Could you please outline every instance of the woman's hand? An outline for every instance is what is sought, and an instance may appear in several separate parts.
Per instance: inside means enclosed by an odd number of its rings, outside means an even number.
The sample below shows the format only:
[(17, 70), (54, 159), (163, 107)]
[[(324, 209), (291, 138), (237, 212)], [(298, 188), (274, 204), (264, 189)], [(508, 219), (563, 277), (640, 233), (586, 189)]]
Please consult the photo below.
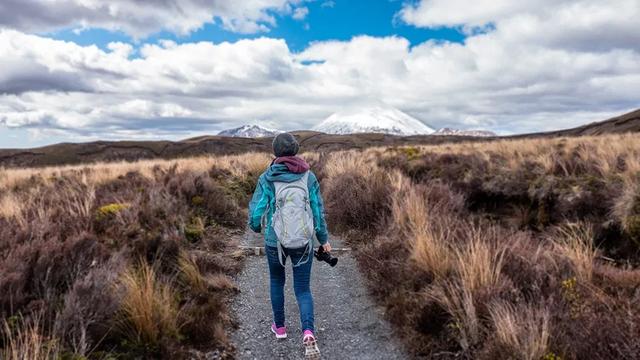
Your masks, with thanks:
[(332, 248), (329, 242), (325, 243), (327, 244), (322, 245), (324, 251), (326, 252), (330, 252), (332, 249)]

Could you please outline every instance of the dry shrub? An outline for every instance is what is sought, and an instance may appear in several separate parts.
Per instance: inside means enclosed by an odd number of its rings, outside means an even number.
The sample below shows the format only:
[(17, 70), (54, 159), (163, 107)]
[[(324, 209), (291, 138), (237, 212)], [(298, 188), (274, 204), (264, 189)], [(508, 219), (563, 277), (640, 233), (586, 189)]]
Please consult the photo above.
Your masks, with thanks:
[(176, 296), (176, 291), (172, 282), (167, 280), (162, 280), (158, 275), (156, 270), (145, 262), (141, 261), (137, 268), (130, 268), (123, 273), (120, 279), (120, 283), (123, 288), (123, 297), (120, 312), (122, 318), (120, 324), (121, 330), (129, 338), (132, 343), (147, 346), (156, 347), (160, 345), (162, 340), (176, 338), (179, 333), (180, 325), (178, 321), (179, 309)]
[(622, 293), (611, 296), (604, 295), (597, 288), (580, 287), (571, 301), (562, 306), (557, 305), (552, 307), (553, 313), (552, 335), (550, 339), (551, 348), (562, 349), (567, 359), (595, 359), (599, 360), (620, 359), (635, 359), (640, 358), (640, 343), (637, 339), (640, 320), (640, 312), (637, 305), (637, 300), (632, 296)]
[(523, 304), (516, 307), (512, 304), (504, 302), (497, 302), (490, 305), (489, 309), (491, 321), (494, 331), (495, 336), (499, 343), (507, 349), (513, 354), (514, 358), (526, 360), (538, 360), (543, 358), (548, 352), (550, 332), (550, 314), (544, 307)]
[(237, 201), (230, 192), (212, 178), (206, 173), (197, 174), (193, 173), (178, 173), (170, 171), (165, 177), (169, 194), (175, 196), (180, 196), (186, 203), (200, 211), (201, 215), (205, 216), (217, 224), (233, 227), (241, 227), (244, 223), (244, 215), (239, 206)]
[[(355, 254), (367, 277), (370, 290), (385, 307), (390, 319), (416, 356), (489, 359), (502, 358), (531, 359), (549, 358), (584, 359), (638, 358), (637, 324), (639, 320), (637, 255), (622, 243), (633, 239), (639, 226), (638, 173), (640, 169), (640, 142), (631, 135), (580, 138), (505, 140), (385, 150), (381, 155), (373, 149), (362, 152), (337, 152), (325, 161), (328, 206), (334, 214), (329, 219), (356, 229), (350, 238), (356, 250)], [(350, 191), (370, 188), (363, 179), (375, 182), (379, 167), (387, 171), (390, 196), (387, 223), (379, 227), (375, 237), (357, 227), (355, 214), (367, 212), (343, 200)], [(608, 246), (606, 256), (615, 256), (609, 267), (595, 261), (600, 254), (595, 244)], [(513, 231), (513, 227), (529, 231)]]
[(113, 321), (120, 306), (121, 291), (114, 291), (114, 286), (124, 270), (127, 261), (122, 254), (115, 254), (105, 265), (92, 268), (86, 275), (77, 279), (63, 298), (64, 304), (55, 321), (55, 331), (64, 342), (67, 348), (71, 349), (76, 354), (86, 356), (94, 349), (100, 346), (102, 341), (112, 333)]
[[(143, 161), (32, 169), (12, 169), (0, 174), (0, 316), (10, 320), (14, 314), (40, 312), (46, 328), (40, 332), (43, 338), (56, 338), (61, 351), (79, 356), (103, 356), (177, 358), (196, 345), (211, 349), (228, 348), (225, 330), (228, 317), (227, 298), (236, 288), (228, 276), (239, 271), (240, 258), (226, 255), (235, 247), (229, 240), (230, 228), (243, 226), (245, 215), (240, 206), (248, 196), (244, 189), (270, 161), (267, 154), (248, 154), (238, 157)], [(191, 278), (195, 288), (173, 282), (181, 253), (192, 253), (195, 249), (208, 255), (199, 257), (200, 285)], [(206, 336), (194, 337), (190, 332), (180, 333), (180, 326), (188, 322), (200, 329)], [(193, 242), (187, 241), (188, 226), (197, 224), (198, 235)], [(140, 259), (147, 265), (124, 271), (133, 259)], [(188, 271), (183, 262), (181, 276)]]
[(225, 327), (229, 327), (232, 321), (228, 313), (227, 306), (220, 296), (216, 296), (212, 294), (211, 296), (204, 296), (196, 299), (185, 304), (181, 310), (179, 320), (181, 323), (181, 335), (187, 338), (190, 342), (201, 346), (231, 349), (232, 347), (225, 331)]
[(44, 335), (42, 320), (41, 315), (37, 315), (30, 319), (27, 319), (21, 316), (14, 316), (12, 319), (3, 321), (2, 333), (4, 348), (0, 350), (0, 358), (7, 360), (53, 360), (58, 359), (60, 349), (58, 340), (54, 338)]
[(390, 212), (391, 190), (387, 177), (382, 171), (373, 171), (366, 176), (359, 174), (356, 168), (353, 172), (342, 173), (325, 181), (323, 193), (326, 205), (327, 220), (333, 231), (340, 233), (350, 230), (356, 230), (368, 232), (372, 232), (385, 221)]

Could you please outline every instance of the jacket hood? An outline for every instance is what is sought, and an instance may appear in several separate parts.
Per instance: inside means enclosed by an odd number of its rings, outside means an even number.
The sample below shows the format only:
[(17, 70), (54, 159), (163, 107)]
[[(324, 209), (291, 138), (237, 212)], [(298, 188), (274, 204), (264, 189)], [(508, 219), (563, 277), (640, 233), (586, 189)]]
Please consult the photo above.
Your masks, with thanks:
[(290, 183), (299, 180), (305, 173), (294, 173), (290, 171), (286, 164), (272, 164), (267, 170), (265, 174), (266, 180), (273, 182), (285, 182)]
[(272, 162), (275, 164), (282, 164), (286, 165), (290, 172), (295, 173), (303, 173), (309, 170), (310, 168), (309, 164), (303, 159), (297, 156), (281, 156), (283, 157), (278, 157)]

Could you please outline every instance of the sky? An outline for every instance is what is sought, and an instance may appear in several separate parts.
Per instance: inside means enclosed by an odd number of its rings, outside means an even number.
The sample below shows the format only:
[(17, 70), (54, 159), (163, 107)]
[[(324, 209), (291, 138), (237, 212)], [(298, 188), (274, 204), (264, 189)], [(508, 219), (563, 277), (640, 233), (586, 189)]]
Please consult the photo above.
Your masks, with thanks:
[(398, 108), (433, 128), (485, 129), (504, 135), (574, 127), (640, 108), (640, 0), (241, 0), (0, 0), (0, 148), (26, 148), (61, 142), (131, 139), (146, 140), (161, 139), (178, 140), (253, 123), (286, 131), (310, 128), (337, 111), (365, 109), (373, 104)]

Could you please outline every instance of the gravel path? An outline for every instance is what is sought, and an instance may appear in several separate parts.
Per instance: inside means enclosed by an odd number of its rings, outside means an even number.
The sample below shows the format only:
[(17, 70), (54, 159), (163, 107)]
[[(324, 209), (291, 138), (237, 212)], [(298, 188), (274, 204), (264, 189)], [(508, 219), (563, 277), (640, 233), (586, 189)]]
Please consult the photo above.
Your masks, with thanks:
[[(355, 261), (349, 253), (341, 253), (337, 267), (332, 268), (327, 264), (314, 261), (312, 273), (312, 291), (314, 298), (316, 334), (323, 359), (407, 359), (400, 346), (392, 337), (390, 327), (382, 318), (384, 313), (368, 298), (363, 280), (357, 269)], [(238, 330), (232, 334), (232, 339), (237, 347), (239, 359), (302, 359), (301, 332), (297, 304), (293, 293), (291, 265), (287, 262), (287, 282), (285, 288), (285, 308), (289, 338), (277, 341), (269, 330), (272, 318), (269, 296), (269, 276), (265, 256), (249, 256), (246, 261), (244, 270), (236, 279), (242, 292), (234, 298), (232, 309), (240, 321)], [(262, 239), (250, 233), (243, 241), (244, 245), (253, 246), (262, 245)], [(332, 240), (333, 247), (342, 246), (338, 240)]]

